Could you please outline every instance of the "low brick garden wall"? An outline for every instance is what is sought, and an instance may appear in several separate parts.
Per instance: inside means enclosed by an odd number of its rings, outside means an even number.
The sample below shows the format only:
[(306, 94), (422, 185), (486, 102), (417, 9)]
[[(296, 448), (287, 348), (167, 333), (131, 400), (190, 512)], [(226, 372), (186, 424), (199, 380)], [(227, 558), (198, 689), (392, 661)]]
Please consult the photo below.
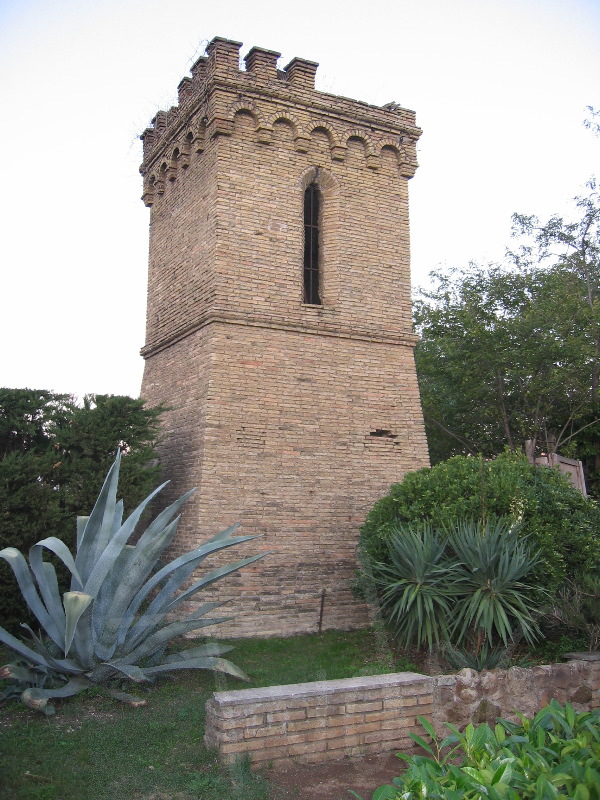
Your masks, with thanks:
[(409, 734), (423, 732), (416, 718), (425, 715), (442, 733), (446, 720), (462, 728), (470, 722), (493, 722), (498, 716), (512, 718), (516, 710), (531, 716), (555, 697), (560, 702), (571, 702), (578, 711), (600, 707), (600, 661), (577, 660), (562, 664), (479, 672), (467, 668), (454, 675), (426, 676), (411, 672), (215, 693), (207, 704), (205, 743), (218, 749), (223, 762), (231, 762), (244, 753), (250, 753), (254, 764), (292, 759), (305, 762), (322, 762), (352, 756), (410, 750), (414, 746)]
[(397, 673), (387, 675), (297, 684), (215, 693), (207, 705), (205, 744), (218, 748), (224, 762), (231, 762), (242, 753), (249, 752), (255, 764), (292, 758), (297, 760), (318, 762), (340, 759), (347, 755), (379, 752), (411, 746), (410, 731), (418, 732), (416, 715), (431, 716), (433, 703), (431, 678), (413, 673)]

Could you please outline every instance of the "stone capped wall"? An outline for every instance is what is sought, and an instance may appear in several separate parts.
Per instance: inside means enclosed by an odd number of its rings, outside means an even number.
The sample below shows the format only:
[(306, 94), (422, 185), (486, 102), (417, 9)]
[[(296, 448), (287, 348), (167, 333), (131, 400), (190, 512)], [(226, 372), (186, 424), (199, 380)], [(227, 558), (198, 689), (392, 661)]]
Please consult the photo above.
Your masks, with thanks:
[(299, 761), (318, 762), (341, 759), (347, 756), (411, 749), (413, 745), (409, 732), (423, 734), (416, 717), (420, 715), (430, 717), (432, 712), (432, 682), (428, 677), (412, 673), (399, 673), (390, 675), (319, 682), (217, 693), (208, 701), (205, 742), (208, 747), (217, 747), (224, 763), (231, 763), (243, 753), (250, 753), (254, 764), (282, 761), (292, 758)]
[(516, 720), (515, 710), (531, 717), (554, 698), (561, 703), (570, 702), (578, 712), (600, 707), (600, 661), (572, 661), (565, 664), (551, 664), (526, 669), (517, 667), (478, 672), (468, 669), (452, 675), (429, 676), (407, 673), (215, 693), (208, 702), (205, 739), (207, 746), (218, 748), (222, 760), (228, 764), (244, 753), (250, 753), (254, 764), (283, 761), (290, 759), (317, 763), (373, 753), (407, 752), (415, 747), (409, 733), (425, 734), (417, 719), (420, 715), (430, 720), (442, 738), (449, 732), (444, 723), (449, 722), (462, 729), (469, 723), (494, 722), (499, 717)]
[[(408, 471), (429, 464), (414, 364), (411, 316), (407, 180), (416, 170), (416, 142), (420, 134), (413, 113), (394, 104), (381, 108), (314, 90), (316, 63), (296, 58), (283, 70), (277, 69), (278, 53), (254, 47), (239, 68), (239, 43), (216, 38), (179, 86), (179, 106), (158, 114), (144, 134), (144, 201), (152, 208), (143, 399), (167, 405), (160, 454), (165, 478), (172, 479), (164, 501), (198, 487), (184, 514), (174, 549), (177, 554), (241, 519), (240, 533), (264, 535), (227, 560), (265, 550), (272, 555), (225, 581), (217, 595), (237, 617), (220, 630), (221, 636), (287, 634), (324, 628), (347, 628), (367, 624), (366, 607), (354, 601), (349, 585), (356, 567), (355, 548), (359, 527), (372, 504)], [(322, 306), (303, 303), (303, 196), (308, 183), (316, 182), (322, 195), (320, 263)]]

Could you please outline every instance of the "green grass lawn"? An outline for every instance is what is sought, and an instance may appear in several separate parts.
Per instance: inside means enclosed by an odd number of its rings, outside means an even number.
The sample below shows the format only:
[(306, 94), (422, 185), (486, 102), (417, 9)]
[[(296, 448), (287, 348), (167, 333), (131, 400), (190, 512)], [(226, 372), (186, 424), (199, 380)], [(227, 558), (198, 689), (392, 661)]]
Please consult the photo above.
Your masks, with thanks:
[[(266, 800), (277, 796), (263, 777), (253, 775), (243, 763), (230, 772), (220, 768), (215, 753), (204, 749), (204, 704), (213, 691), (244, 688), (248, 685), (222, 674), (189, 671), (178, 673), (174, 680), (164, 679), (146, 691), (147, 706), (135, 709), (91, 691), (72, 699), (56, 702), (56, 716), (47, 718), (13, 702), (0, 708), (0, 795), (3, 800), (212, 800)], [(235, 641), (235, 649), (227, 656), (252, 677), (249, 687), (358, 676), (415, 668), (407, 662), (398, 661), (370, 630), (353, 632), (328, 632), (285, 639)]]

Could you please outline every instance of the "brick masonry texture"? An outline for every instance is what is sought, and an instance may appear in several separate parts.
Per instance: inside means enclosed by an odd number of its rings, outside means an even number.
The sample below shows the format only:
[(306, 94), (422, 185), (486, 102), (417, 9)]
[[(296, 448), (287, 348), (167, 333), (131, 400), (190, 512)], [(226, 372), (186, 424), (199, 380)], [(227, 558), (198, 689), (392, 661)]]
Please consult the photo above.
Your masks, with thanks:
[(207, 706), (205, 743), (218, 749), (223, 762), (231, 763), (242, 753), (250, 753), (254, 765), (291, 759), (318, 763), (353, 756), (411, 750), (414, 746), (410, 733), (424, 734), (417, 718), (423, 716), (430, 720), (443, 737), (448, 732), (444, 722), (451, 722), (462, 729), (469, 723), (494, 722), (497, 717), (516, 719), (515, 709), (531, 717), (554, 697), (561, 703), (569, 702), (579, 711), (600, 707), (600, 662), (573, 661), (566, 664), (551, 664), (528, 669), (516, 668), (478, 672), (466, 669), (454, 675), (429, 676), (406, 673), (214, 693)]
[(412, 673), (401, 673), (391, 675), (309, 683), (239, 691), (217, 692), (207, 704), (206, 745), (218, 748), (223, 761), (231, 762), (242, 753), (249, 752), (255, 765), (269, 760), (275, 762), (292, 757), (299, 761), (318, 762), (389, 750), (411, 748), (410, 732), (417, 732), (417, 716), (421, 714), (430, 717), (432, 712), (432, 683), (429, 677)]
[[(371, 505), (408, 471), (429, 464), (414, 364), (411, 313), (407, 182), (416, 169), (415, 145), (420, 134), (412, 112), (392, 104), (384, 109), (314, 90), (315, 63), (295, 58), (282, 72), (276, 68), (278, 53), (254, 47), (246, 57), (246, 70), (239, 70), (239, 43), (217, 38), (180, 84), (179, 106), (158, 114), (144, 134), (144, 200), (151, 208), (147, 325), (142, 397), (150, 403), (167, 405), (160, 454), (165, 478), (171, 479), (166, 502), (194, 486), (200, 488), (183, 513), (174, 556), (241, 519), (240, 533), (264, 535), (239, 550), (237, 556), (272, 550), (268, 557), (224, 581), (216, 595), (239, 617), (219, 627), (219, 635), (281, 635), (316, 630), (324, 589), (323, 628), (350, 628), (367, 624), (367, 608), (353, 600), (349, 585), (356, 567), (355, 548), (359, 527)], [(318, 185), (322, 200), (319, 265), (322, 306), (303, 303), (303, 191), (312, 181)]]

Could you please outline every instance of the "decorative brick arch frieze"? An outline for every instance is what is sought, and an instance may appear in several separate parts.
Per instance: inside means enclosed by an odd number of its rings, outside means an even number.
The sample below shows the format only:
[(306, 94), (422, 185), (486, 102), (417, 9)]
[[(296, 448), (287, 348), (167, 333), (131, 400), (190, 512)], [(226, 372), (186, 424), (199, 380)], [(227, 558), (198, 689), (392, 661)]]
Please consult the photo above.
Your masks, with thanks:
[(351, 138), (360, 139), (364, 144), (366, 153), (376, 153), (375, 147), (371, 138), (368, 133), (363, 130), (359, 129), (354, 129), (352, 130), (348, 130), (344, 132), (344, 138), (346, 142)]
[(153, 174), (147, 174), (144, 178), (142, 200), (145, 206), (150, 207), (153, 205), (157, 191), (156, 182), (157, 184), (156, 176)]
[(418, 163), (415, 155), (412, 160), (408, 160), (403, 162), (400, 167), (400, 175), (405, 178), (408, 179), (412, 178), (414, 175), (418, 166)]
[(296, 116), (291, 114), (287, 111), (283, 111), (279, 110), (269, 115), (266, 119), (266, 124), (272, 128), (276, 122), (282, 120), (288, 123), (292, 128), (294, 140), (299, 135), (307, 136)]
[(309, 151), (310, 137), (306, 132), (296, 116), (290, 114), (287, 110), (283, 111), (280, 110), (273, 113), (266, 119), (266, 127), (270, 134), (273, 130), (273, 126), (279, 121), (283, 120), (289, 124), (292, 130), (292, 134), (294, 145), (296, 151), (305, 153)]
[(178, 163), (181, 152), (180, 147), (177, 145), (172, 149), (169, 161), (167, 163), (167, 167), (166, 176), (168, 181), (172, 183), (176, 180), (177, 174)]
[(350, 131), (345, 132), (344, 137), (346, 145), (350, 139), (358, 139), (362, 141), (365, 154), (365, 161), (368, 168), (376, 170), (380, 167), (379, 156), (372, 139), (364, 130), (359, 129), (355, 129)]
[(180, 141), (180, 156), (178, 162), (182, 169), (187, 169), (190, 164), (194, 139), (194, 132), (190, 129), (188, 129), (183, 137)]
[(247, 100), (239, 100), (232, 104), (229, 111), (229, 115), (232, 122), (236, 114), (245, 112), (251, 115), (257, 125), (262, 123), (261, 115), (255, 104), (251, 101)]
[(250, 114), (254, 121), (256, 136), (256, 140), (262, 144), (270, 144), (273, 131), (273, 125), (269, 122), (265, 121), (262, 114), (256, 106), (251, 100), (239, 100), (232, 105), (230, 110), (232, 125), (235, 118), (236, 114)]
[(342, 143), (338, 135), (330, 125), (320, 120), (318, 120), (311, 125), (309, 131), (310, 135), (317, 131), (324, 131), (328, 137), (331, 158), (335, 161), (344, 161), (346, 156), (347, 149), (345, 144)]
[(384, 148), (393, 150), (396, 156), (398, 162), (399, 172), (401, 176), (408, 179), (413, 177), (418, 166), (416, 155), (416, 142), (412, 137), (403, 135), (399, 137), (390, 137), (380, 140), (378, 144), (380, 153)]
[(144, 179), (144, 185), (142, 199), (145, 205), (148, 207), (152, 206), (155, 201), (157, 195), (163, 195), (165, 190), (165, 182), (164, 173), (158, 172), (153, 172), (146, 175)]
[[(200, 119), (196, 124), (192, 123), (189, 127), (183, 130), (177, 140), (173, 141), (168, 151), (169, 159), (156, 166), (155, 170), (144, 177), (144, 188), (142, 199), (146, 206), (150, 206), (155, 202), (156, 196), (164, 194), (166, 180), (172, 183), (176, 180), (181, 170), (186, 170), (190, 165), (193, 155), (202, 153), (205, 149), (205, 137), (206, 125), (204, 119)], [(150, 147), (154, 145), (151, 141)]]
[(205, 150), (206, 144), (206, 119), (203, 118), (198, 121), (197, 127), (191, 129), (190, 131), (193, 135), (192, 141), (191, 143), (193, 152), (201, 153)]

